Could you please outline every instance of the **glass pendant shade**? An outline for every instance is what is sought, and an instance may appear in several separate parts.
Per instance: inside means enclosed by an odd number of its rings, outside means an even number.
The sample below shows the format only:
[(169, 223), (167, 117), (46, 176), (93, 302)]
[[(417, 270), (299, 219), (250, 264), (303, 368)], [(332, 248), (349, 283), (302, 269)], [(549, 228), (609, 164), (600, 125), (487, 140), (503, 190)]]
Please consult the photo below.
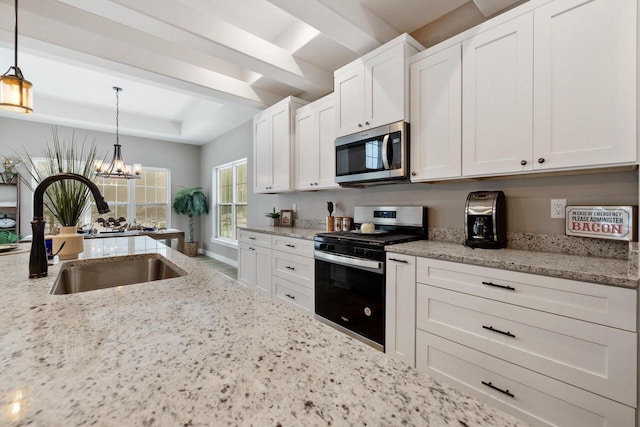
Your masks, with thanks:
[(8, 71), (0, 77), (0, 108), (10, 111), (27, 114), (33, 112), (33, 101), (32, 84), (24, 78), (18, 64), (18, 0), (15, 0), (15, 19), (14, 42), (14, 66), (10, 67)]
[(23, 78), (19, 69), (17, 69), (16, 74), (8, 74), (15, 67), (11, 67), (9, 71), (0, 77), (0, 108), (15, 112), (27, 114), (33, 112), (33, 101), (32, 84)]

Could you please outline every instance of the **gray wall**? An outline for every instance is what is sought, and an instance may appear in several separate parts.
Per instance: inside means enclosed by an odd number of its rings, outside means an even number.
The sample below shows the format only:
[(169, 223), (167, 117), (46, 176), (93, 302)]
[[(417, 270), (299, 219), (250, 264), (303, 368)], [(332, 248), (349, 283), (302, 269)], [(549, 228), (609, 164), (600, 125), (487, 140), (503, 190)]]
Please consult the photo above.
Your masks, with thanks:
[[(167, 168), (171, 170), (171, 201), (180, 186), (190, 187), (198, 185), (200, 181), (200, 147), (192, 145), (121, 135), (120, 139), (124, 160), (129, 164), (136, 162), (148, 166)], [(7, 156), (22, 155), (26, 150), (30, 155), (35, 157), (42, 156), (47, 143), (52, 143), (52, 129), (51, 125), (16, 119), (0, 118), (0, 155)], [(87, 142), (95, 141), (100, 156), (105, 155), (107, 159), (111, 159), (115, 140), (115, 134), (79, 129), (75, 129), (75, 134), (81, 138), (88, 135)], [(22, 235), (31, 234), (30, 224), (33, 214), (31, 192), (21, 184), (21, 231)], [(187, 230), (187, 217), (171, 212), (171, 227)], [(74, 129), (58, 125), (58, 133), (61, 139), (70, 141)], [(196, 236), (199, 236), (198, 222), (196, 220)]]
[[(212, 188), (213, 171), (218, 166), (244, 158), (248, 160), (248, 180), (249, 184), (248, 205), (248, 224), (253, 225), (268, 225), (268, 220), (263, 213), (271, 210), (275, 199), (274, 195), (262, 195), (253, 193), (253, 147), (253, 137), (252, 122), (251, 120), (202, 147), (201, 166), (201, 184), (205, 189), (211, 205), (214, 209), (215, 199)], [(203, 233), (201, 237), (201, 248), (214, 254), (237, 262), (237, 250), (211, 241), (213, 230), (213, 214), (203, 216), (201, 222)], [(257, 207), (269, 204), (267, 211)]]
[[(519, 176), (491, 179), (464, 180), (426, 184), (398, 184), (377, 186), (364, 189), (346, 189), (273, 195), (259, 195), (252, 192), (253, 173), (252, 150), (252, 123), (248, 122), (202, 148), (202, 182), (211, 198), (211, 175), (213, 167), (248, 156), (249, 178), (249, 209), (248, 220), (250, 225), (267, 225), (268, 219), (263, 215), (275, 206), (277, 210), (292, 209), (294, 202), (297, 206), (296, 219), (323, 219), (326, 215), (326, 201), (331, 200), (337, 203), (337, 215), (353, 216), (353, 207), (357, 205), (414, 204), (428, 206), (430, 227), (463, 229), (464, 206), (468, 192), (483, 190), (503, 190), (507, 198), (508, 220), (508, 231), (548, 234), (564, 234), (564, 220), (550, 218), (550, 198), (567, 199), (568, 203), (594, 205), (605, 204), (638, 205), (638, 171), (626, 169), (608, 173), (585, 172), (565, 176), (535, 175)], [(236, 250), (211, 243), (212, 220), (210, 215), (204, 219), (202, 241), (207, 250), (233, 260), (237, 259)]]

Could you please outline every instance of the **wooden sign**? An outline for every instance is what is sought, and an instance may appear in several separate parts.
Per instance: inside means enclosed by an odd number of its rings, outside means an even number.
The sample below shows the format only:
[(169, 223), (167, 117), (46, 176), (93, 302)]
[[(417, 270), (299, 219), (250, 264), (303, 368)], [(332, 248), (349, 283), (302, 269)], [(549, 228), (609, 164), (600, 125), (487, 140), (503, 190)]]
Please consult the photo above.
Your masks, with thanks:
[(566, 235), (606, 239), (632, 241), (637, 241), (636, 218), (637, 210), (637, 206), (566, 206)]

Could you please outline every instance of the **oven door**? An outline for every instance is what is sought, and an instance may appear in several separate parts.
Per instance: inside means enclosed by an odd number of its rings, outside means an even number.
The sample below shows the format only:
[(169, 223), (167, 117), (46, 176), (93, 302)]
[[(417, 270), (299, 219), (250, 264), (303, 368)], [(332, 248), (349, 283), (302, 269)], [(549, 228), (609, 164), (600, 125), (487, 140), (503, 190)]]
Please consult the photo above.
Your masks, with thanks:
[(385, 285), (384, 262), (348, 257), (317, 251), (315, 255), (315, 312), (317, 318), (382, 351), (384, 350), (385, 314)]

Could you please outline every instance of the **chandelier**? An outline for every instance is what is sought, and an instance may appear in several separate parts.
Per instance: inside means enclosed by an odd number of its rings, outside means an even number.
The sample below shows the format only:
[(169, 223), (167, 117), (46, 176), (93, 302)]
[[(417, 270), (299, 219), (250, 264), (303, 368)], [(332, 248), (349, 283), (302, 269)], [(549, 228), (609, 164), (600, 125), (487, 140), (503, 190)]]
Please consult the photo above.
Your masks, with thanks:
[(15, 17), (14, 52), (14, 66), (10, 67), (4, 75), (0, 76), (0, 108), (10, 111), (27, 114), (33, 112), (33, 103), (32, 84), (25, 79), (18, 65), (18, 0), (15, 0)]
[(113, 158), (110, 164), (106, 165), (101, 161), (97, 161), (95, 165), (97, 176), (108, 178), (131, 179), (139, 179), (141, 174), (141, 164), (137, 163), (133, 163), (133, 174), (128, 168), (122, 159), (121, 146), (119, 143), (119, 93), (123, 89), (119, 87), (113, 87), (116, 94), (116, 142), (114, 145), (114, 153)]

